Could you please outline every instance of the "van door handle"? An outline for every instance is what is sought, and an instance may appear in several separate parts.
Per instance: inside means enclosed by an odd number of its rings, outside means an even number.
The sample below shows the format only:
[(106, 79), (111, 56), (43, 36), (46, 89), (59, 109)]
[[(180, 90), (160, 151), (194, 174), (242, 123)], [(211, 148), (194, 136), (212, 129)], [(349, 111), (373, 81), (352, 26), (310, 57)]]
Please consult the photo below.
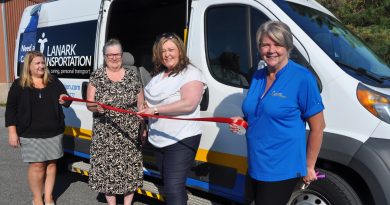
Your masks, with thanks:
[(206, 111), (208, 109), (209, 101), (209, 90), (210, 89), (206, 88), (201, 101), (200, 106), (200, 111)]
[(88, 85), (89, 82), (82, 82), (82, 87), (81, 92), (83, 101), (84, 100), (86, 100), (87, 93), (87, 89)]

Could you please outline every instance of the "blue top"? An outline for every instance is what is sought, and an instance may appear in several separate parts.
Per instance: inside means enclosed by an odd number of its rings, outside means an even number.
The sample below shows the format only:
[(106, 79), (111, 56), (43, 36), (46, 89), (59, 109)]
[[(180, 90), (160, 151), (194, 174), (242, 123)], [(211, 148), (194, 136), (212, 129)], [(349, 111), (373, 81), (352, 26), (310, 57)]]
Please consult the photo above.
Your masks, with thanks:
[(262, 97), (266, 87), (267, 67), (256, 72), (253, 77), (247, 96), (244, 100), (242, 107), (243, 112), (249, 124), (246, 135), (247, 139), (248, 160), (248, 164), (249, 175), (254, 179), (261, 181), (279, 181), (299, 177), (306, 176), (306, 138), (305, 119), (306, 119), (322, 111), (324, 108), (316, 81), (310, 71), (300, 65), (289, 60), (288, 64), (277, 73), (274, 83)]

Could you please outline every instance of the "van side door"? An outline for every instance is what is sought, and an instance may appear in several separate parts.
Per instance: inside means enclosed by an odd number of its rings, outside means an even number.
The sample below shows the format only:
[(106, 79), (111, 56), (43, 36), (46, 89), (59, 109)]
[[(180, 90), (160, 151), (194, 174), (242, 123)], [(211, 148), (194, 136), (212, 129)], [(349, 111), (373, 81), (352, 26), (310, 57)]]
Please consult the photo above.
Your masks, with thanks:
[[(201, 112), (202, 117), (223, 117), (242, 116), (241, 105), (249, 87), (253, 73), (263, 65), (260, 61), (256, 39), (256, 32), (260, 25), (269, 20), (278, 20), (280, 9), (271, 1), (258, 1), (244, 0), (233, 3), (226, 3), (226, 1), (201, 1), (192, 1), (191, 14), (187, 47), (187, 52), (192, 63), (203, 71), (207, 81), (208, 93), (207, 109)], [(227, 124), (217, 123), (203, 123), (203, 133), (196, 159), (202, 163), (203, 167), (214, 167), (204, 171), (207, 176), (200, 179), (211, 184), (215, 187), (209, 191), (237, 201), (243, 198), (244, 192), (243, 186), (247, 169), (246, 156), (247, 158), (246, 140), (245, 136), (239, 136), (231, 133)], [(298, 42), (296, 48), (296, 56), (308, 66), (307, 55)], [(224, 193), (219, 193), (218, 189), (224, 189)]]

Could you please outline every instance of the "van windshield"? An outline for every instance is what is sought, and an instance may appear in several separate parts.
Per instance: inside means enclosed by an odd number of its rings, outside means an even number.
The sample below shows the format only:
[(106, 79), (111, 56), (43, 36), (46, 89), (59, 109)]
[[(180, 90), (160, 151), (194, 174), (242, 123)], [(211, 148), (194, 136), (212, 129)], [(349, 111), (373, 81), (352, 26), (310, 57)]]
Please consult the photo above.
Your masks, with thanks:
[(280, 0), (273, 1), (292, 18), (322, 49), (325, 53), (347, 73), (361, 81), (368, 84), (381, 87), (390, 87), (390, 69), (386, 62), (378, 56), (357, 37), (352, 33), (335, 18), (315, 9), (294, 3)]

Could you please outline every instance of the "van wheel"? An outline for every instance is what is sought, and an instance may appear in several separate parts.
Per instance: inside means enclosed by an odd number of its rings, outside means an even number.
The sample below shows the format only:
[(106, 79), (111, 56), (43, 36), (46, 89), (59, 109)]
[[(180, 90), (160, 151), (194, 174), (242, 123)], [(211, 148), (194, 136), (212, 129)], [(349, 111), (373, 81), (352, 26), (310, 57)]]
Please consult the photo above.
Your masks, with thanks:
[(299, 189), (300, 185), (298, 185), (296, 190), (293, 193), (287, 205), (336, 205), (340, 204), (347, 205), (362, 205), (361, 201), (356, 193), (349, 184), (337, 175), (331, 172), (319, 169), (318, 171), (325, 173), (326, 177), (311, 183), (309, 187), (305, 189)]

